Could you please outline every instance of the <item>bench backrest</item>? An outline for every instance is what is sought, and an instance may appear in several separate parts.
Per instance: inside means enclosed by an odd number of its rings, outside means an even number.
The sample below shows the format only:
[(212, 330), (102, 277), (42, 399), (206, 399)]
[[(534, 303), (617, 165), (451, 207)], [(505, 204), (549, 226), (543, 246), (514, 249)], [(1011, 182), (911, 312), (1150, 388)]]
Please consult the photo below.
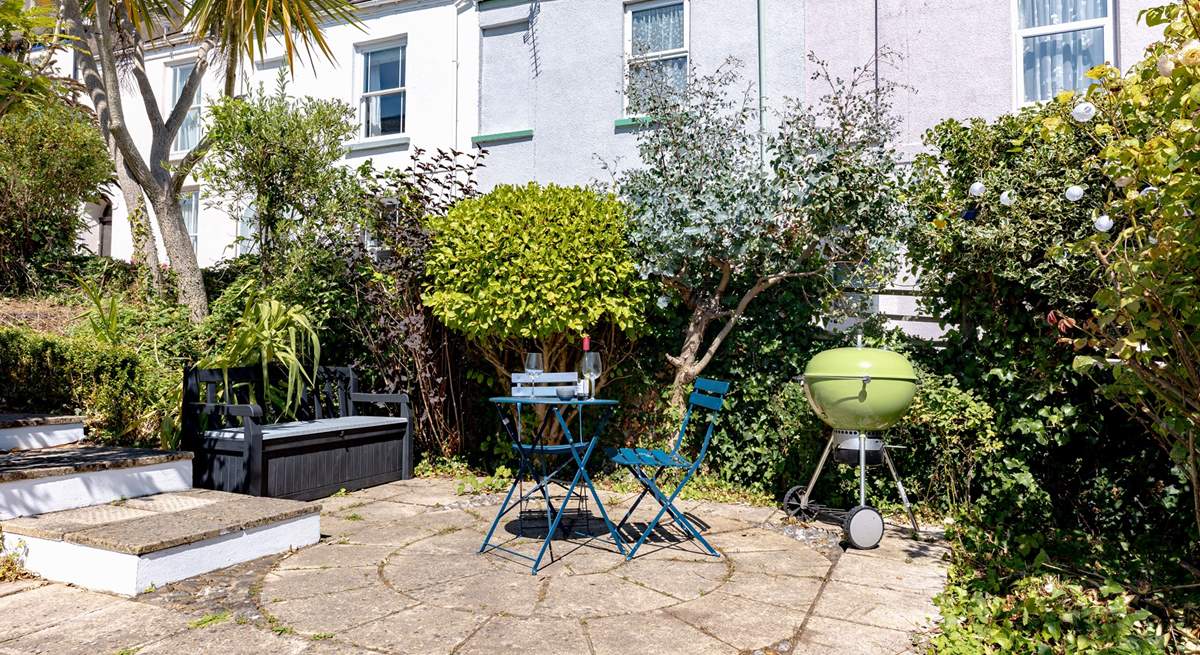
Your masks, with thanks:
[[(255, 404), (262, 409), (264, 416), (258, 422), (271, 423), (281, 419), (281, 412), (272, 404), (268, 389), (262, 379), (262, 368), (253, 366), (218, 369), (184, 368), (181, 426), (185, 438), (203, 431), (228, 427), (240, 427), (241, 419), (220, 414), (204, 415), (203, 404)], [(355, 410), (350, 395), (358, 391), (358, 379), (351, 367), (319, 367), (312, 385), (302, 378), (299, 407), (295, 408), (295, 418), (305, 420), (355, 415)], [(270, 379), (280, 384), (286, 384), (286, 373), (281, 369), (269, 369)]]
[(577, 388), (579, 379), (578, 372), (544, 373), (537, 375), (536, 379), (527, 373), (511, 373), (511, 397), (555, 397), (559, 389), (569, 388), (573, 395)]

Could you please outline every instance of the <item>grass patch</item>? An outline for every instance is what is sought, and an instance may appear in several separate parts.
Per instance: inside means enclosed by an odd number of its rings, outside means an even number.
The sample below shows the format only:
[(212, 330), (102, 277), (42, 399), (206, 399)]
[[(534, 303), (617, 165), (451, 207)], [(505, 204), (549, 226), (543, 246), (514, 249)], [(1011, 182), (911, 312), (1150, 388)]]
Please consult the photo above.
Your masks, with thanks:
[(335, 636), (334, 633), (326, 632), (312, 634), (311, 639), (315, 641), (325, 640), (333, 638)]
[(188, 629), (199, 629), (209, 627), (229, 620), (231, 614), (227, 611), (223, 611), (217, 613), (209, 614), (188, 623)]
[(345, 516), (345, 519), (349, 521), (360, 521), (364, 519), (360, 514), (356, 513), (352, 513)]

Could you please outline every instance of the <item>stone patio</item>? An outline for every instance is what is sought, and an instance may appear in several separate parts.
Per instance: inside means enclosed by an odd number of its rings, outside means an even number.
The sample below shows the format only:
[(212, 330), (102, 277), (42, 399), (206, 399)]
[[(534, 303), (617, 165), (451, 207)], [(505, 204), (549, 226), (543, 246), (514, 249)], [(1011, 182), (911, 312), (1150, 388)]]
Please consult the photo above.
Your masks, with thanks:
[[(931, 600), (945, 582), (944, 546), (937, 542), (916, 542), (893, 530), (877, 550), (840, 553), (807, 544), (794, 529), (784, 530), (781, 513), (771, 509), (709, 503), (683, 503), (724, 557), (716, 560), (664, 530), (627, 563), (606, 537), (554, 542), (555, 561), (534, 577), (525, 562), (499, 552), (476, 554), (499, 499), (455, 496), (451, 480), (415, 480), (388, 484), (322, 501), (322, 543), (286, 555), (265, 558), (165, 587), (131, 600), (38, 581), (0, 584), (0, 653), (355, 653), (691, 653), (902, 653), (914, 651), (914, 637), (935, 613)], [(513, 536), (515, 518), (496, 532), (509, 548), (532, 553), (538, 542)], [(622, 514), (629, 496), (604, 494), (612, 514)], [(634, 522), (650, 518), (640, 508)]]

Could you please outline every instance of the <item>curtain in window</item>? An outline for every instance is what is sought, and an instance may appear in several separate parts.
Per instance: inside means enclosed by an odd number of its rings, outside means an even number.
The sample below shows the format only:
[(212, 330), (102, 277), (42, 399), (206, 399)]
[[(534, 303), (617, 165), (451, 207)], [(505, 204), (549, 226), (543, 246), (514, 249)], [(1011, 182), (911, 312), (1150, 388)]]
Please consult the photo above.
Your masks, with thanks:
[[(192, 107), (188, 112), (177, 134), (173, 147), (174, 151), (180, 152), (189, 150), (196, 146), (199, 140), (200, 127), (199, 122), (199, 105), (200, 91), (198, 90), (192, 101)], [(175, 66), (172, 70), (173, 78), (171, 98), (172, 106), (177, 102), (188, 79), (194, 69), (194, 64)]]
[(681, 48), (684, 44), (684, 18), (683, 3), (634, 11), (632, 15), (632, 46), (634, 55), (639, 55)]
[(1089, 69), (1104, 62), (1104, 28), (1093, 28), (1047, 35), (1023, 38), (1024, 98), (1028, 102), (1049, 100), (1062, 90), (1085, 90), (1091, 81), (1084, 76)]
[(1020, 25), (1022, 29), (1107, 17), (1107, 0), (1020, 0), (1019, 6), (1020, 12)]
[(198, 196), (198, 192), (192, 191), (181, 196), (180, 201), (180, 208), (187, 232), (188, 232), (194, 251), (196, 250), (198, 241), (198, 215), (199, 211)]

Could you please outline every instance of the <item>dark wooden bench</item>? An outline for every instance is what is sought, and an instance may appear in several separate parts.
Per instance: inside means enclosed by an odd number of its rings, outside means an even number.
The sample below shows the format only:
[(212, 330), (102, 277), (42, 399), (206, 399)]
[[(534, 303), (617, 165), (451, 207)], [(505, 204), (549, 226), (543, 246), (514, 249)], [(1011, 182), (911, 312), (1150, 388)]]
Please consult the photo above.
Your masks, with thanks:
[[(412, 477), (412, 435), (408, 395), (359, 392), (357, 378), (350, 367), (321, 367), (313, 385), (304, 387), (296, 421), (270, 422), (265, 413), (261, 368), (250, 367), (227, 369), (185, 369), (181, 427), (181, 448), (193, 451), (193, 486), (260, 496), (309, 500), (324, 497), (343, 489), (352, 490)], [(358, 411), (364, 404), (392, 408), (392, 416), (363, 415)]]

